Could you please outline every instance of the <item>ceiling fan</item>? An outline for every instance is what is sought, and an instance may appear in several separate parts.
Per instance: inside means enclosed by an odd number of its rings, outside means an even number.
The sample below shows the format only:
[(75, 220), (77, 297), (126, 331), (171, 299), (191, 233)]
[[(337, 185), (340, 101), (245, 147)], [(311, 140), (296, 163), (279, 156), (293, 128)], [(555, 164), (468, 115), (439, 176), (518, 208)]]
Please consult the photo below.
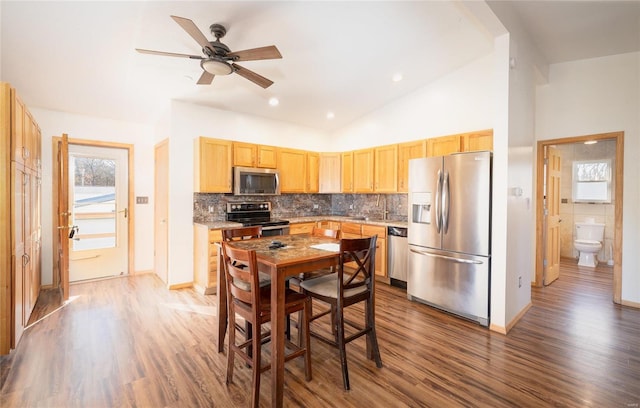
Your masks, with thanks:
[(209, 28), (216, 41), (208, 41), (204, 34), (200, 31), (192, 20), (176, 16), (171, 16), (202, 48), (203, 56), (157, 51), (136, 48), (137, 52), (148, 54), (195, 59), (201, 60), (200, 64), (203, 70), (197, 84), (206, 85), (211, 84), (216, 75), (228, 75), (234, 72), (264, 88), (268, 88), (274, 82), (262, 76), (235, 63), (237, 61), (246, 61), (272, 59), (279, 59), (283, 57), (275, 45), (232, 52), (227, 46), (219, 41), (226, 33), (226, 28), (219, 24), (212, 24)]

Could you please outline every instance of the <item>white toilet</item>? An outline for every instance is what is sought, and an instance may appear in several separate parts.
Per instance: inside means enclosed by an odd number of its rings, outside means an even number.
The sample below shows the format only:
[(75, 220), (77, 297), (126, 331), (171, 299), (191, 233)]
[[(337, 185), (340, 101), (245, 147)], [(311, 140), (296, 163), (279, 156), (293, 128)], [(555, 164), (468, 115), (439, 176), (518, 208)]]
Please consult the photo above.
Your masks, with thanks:
[(595, 255), (602, 249), (602, 243), (604, 236), (604, 224), (592, 222), (578, 222), (575, 224), (576, 228), (576, 239), (574, 242), (574, 246), (579, 252), (579, 258), (578, 265), (581, 266), (593, 267), (597, 266), (598, 262)]

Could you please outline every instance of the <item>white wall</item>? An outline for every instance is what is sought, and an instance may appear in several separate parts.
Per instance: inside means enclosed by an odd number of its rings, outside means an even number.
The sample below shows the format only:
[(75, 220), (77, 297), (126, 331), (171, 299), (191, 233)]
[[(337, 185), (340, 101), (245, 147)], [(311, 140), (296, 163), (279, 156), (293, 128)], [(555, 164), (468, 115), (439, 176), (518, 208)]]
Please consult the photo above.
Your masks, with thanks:
[(537, 88), (536, 123), (536, 138), (541, 140), (619, 131), (624, 131), (623, 245), (622, 250), (622, 301), (640, 305), (640, 218), (640, 212), (637, 207), (640, 202), (640, 163), (638, 159), (640, 155), (640, 52), (606, 57), (551, 65), (549, 71), (549, 84)]
[(168, 282), (169, 286), (193, 282), (193, 175), (194, 139), (200, 136), (248, 142), (317, 151), (322, 151), (328, 149), (327, 135), (316, 130), (282, 122), (175, 101), (172, 105), (170, 127), (170, 148), (169, 157), (170, 167), (169, 194), (170, 198), (169, 213), (169, 262)]
[(343, 151), (383, 145), (484, 129), (493, 128), (494, 107), (493, 101), (493, 83), (494, 55), (489, 54), (435, 81), (423, 88), (410, 94), (367, 115), (347, 126), (331, 134), (332, 151)]
[(78, 115), (35, 108), (29, 108), (42, 130), (42, 225), (43, 229), (42, 244), (42, 285), (52, 285), (53, 257), (52, 248), (53, 244), (52, 219), (54, 212), (52, 200), (52, 137), (67, 133), (69, 138), (134, 144), (134, 195), (149, 197), (149, 205), (135, 205), (135, 271), (147, 271), (153, 269), (153, 240), (147, 239), (153, 232), (153, 149), (152, 128), (146, 125)]

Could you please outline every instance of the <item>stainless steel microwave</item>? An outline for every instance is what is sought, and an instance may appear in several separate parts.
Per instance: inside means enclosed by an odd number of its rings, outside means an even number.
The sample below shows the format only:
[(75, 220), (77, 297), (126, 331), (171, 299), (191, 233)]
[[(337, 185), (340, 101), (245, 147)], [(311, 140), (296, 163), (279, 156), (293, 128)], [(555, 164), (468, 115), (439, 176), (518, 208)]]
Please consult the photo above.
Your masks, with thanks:
[(240, 167), (234, 167), (234, 175), (233, 182), (235, 195), (280, 195), (279, 175), (279, 171), (275, 169)]

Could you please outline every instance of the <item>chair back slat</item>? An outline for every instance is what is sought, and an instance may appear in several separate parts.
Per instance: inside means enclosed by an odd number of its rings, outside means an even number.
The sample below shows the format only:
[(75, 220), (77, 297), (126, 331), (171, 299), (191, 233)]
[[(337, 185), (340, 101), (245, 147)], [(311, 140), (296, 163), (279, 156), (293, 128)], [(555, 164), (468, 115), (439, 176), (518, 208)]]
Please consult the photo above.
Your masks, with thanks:
[(230, 241), (247, 239), (260, 238), (262, 235), (262, 226), (249, 226), (251, 227), (232, 228), (222, 229), (222, 237), (224, 241)]
[(260, 308), (259, 283), (259, 277), (255, 250), (244, 250), (231, 247), (227, 242), (222, 241), (222, 253), (227, 285), (227, 291), (229, 299), (236, 299), (244, 303), (249, 304), (258, 309)]
[(317, 227), (313, 227), (311, 235), (313, 236), (320, 237), (327, 237), (335, 239), (339, 239), (340, 235), (340, 230), (330, 229), (321, 228)]
[[(341, 255), (339, 272), (340, 271), (339, 281), (340, 291), (366, 286), (368, 290), (371, 289), (375, 268), (375, 254), (377, 235), (371, 237), (350, 239), (341, 239), (340, 244), (340, 249)], [(350, 274), (345, 273), (344, 263), (350, 263), (352, 268), (355, 262), (355, 271)]]

